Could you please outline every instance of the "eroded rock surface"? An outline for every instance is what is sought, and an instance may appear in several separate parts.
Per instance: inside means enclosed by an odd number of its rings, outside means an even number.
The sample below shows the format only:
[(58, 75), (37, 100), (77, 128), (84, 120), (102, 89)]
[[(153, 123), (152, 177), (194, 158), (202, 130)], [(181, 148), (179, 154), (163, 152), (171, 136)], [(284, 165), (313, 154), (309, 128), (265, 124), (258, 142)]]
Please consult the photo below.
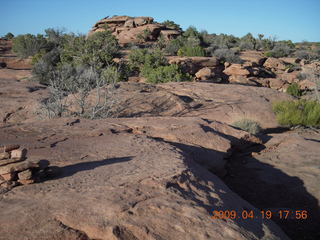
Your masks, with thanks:
[[(320, 147), (320, 134), (318, 130), (297, 129), (289, 132), (268, 134), (265, 138), (266, 142), (262, 148), (250, 148), (232, 157), (229, 166), (229, 174), (224, 179), (228, 186), (248, 201), (257, 207), (264, 210), (271, 210), (273, 214), (272, 219), (278, 223), (292, 239), (319, 239), (319, 226), (320, 210), (319, 206), (320, 192), (319, 188), (320, 174)], [(306, 211), (305, 219), (301, 219), (299, 211)], [(289, 211), (287, 218), (283, 215), (284, 211)], [(282, 220), (279, 212), (282, 211)]]
[[(125, 123), (106, 120), (92, 121), (83, 120), (71, 126), (72, 119), (62, 119), (54, 122), (48, 121), (23, 125), (24, 133), (15, 127), (1, 128), (1, 143), (12, 142), (19, 143), (23, 141), (30, 151), (29, 157), (33, 159), (47, 159), (54, 165), (60, 167), (54, 178), (43, 183), (16, 188), (0, 196), (0, 206), (2, 210), (0, 217), (0, 239), (17, 239), (19, 235), (30, 239), (78, 239), (74, 237), (66, 238), (64, 229), (71, 229), (69, 235), (76, 231), (87, 239), (282, 239), (288, 239), (284, 233), (271, 221), (259, 219), (249, 220), (227, 220), (211, 219), (211, 210), (234, 210), (240, 212), (244, 209), (249, 209), (258, 213), (259, 211), (233, 193), (214, 175), (195, 163), (190, 154), (183, 151), (180, 146), (164, 141), (128, 131)], [(93, 129), (103, 131), (96, 135), (92, 133)], [(19, 214), (18, 220), (15, 214)]]

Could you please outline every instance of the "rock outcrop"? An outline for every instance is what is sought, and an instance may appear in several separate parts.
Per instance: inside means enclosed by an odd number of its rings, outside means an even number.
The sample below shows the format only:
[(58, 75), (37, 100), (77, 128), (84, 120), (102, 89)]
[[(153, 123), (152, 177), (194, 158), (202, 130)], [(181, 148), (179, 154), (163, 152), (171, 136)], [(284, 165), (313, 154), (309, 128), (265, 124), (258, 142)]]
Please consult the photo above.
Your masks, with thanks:
[(163, 24), (155, 23), (153, 17), (140, 17), (118, 16), (114, 16), (110, 18), (107, 17), (98, 21), (92, 28), (88, 34), (90, 35), (96, 32), (104, 31), (107, 29), (113, 33), (116, 37), (121, 45), (131, 43), (137, 43), (154, 42), (162, 35), (166, 41), (179, 36), (181, 32), (167, 27)]
[[(188, 139), (188, 133), (184, 131), (188, 126), (179, 125), (179, 120), (152, 119), (149, 126), (143, 126), (146, 119), (138, 119), (132, 123), (130, 119), (101, 120), (97, 121), (83, 120), (73, 125), (67, 123), (76, 122), (72, 119), (36, 122), (20, 125), (23, 134), (14, 126), (0, 129), (2, 143), (9, 140), (12, 133), (16, 132), (16, 142), (27, 142), (30, 157), (34, 159), (47, 159), (57, 168), (55, 177), (43, 183), (16, 188), (0, 196), (0, 237), (7, 240), (15, 240), (21, 237), (40, 240), (49, 239), (71, 240), (86, 239), (116, 240), (121, 239), (191, 239), (234, 239), (245, 240), (268, 239), (272, 240), (289, 238), (270, 220), (259, 218), (260, 211), (236, 195), (217, 177), (193, 161), (198, 158), (197, 149), (201, 150), (200, 141), (207, 139), (208, 154), (212, 154), (212, 161), (221, 153), (228, 149), (226, 143), (238, 134), (237, 130), (223, 124), (226, 131), (219, 131), (220, 127), (211, 129), (209, 125), (199, 118), (193, 122), (199, 126), (194, 131), (198, 136)], [(213, 219), (213, 210), (229, 211), (234, 210), (239, 214), (239, 218), (232, 220)], [(242, 211), (253, 211), (257, 219), (242, 219)], [(163, 131), (168, 127), (167, 123), (175, 132)], [(212, 123), (212, 127), (221, 123)], [(190, 125), (191, 129), (197, 125)], [(93, 129), (98, 134), (93, 134)]]

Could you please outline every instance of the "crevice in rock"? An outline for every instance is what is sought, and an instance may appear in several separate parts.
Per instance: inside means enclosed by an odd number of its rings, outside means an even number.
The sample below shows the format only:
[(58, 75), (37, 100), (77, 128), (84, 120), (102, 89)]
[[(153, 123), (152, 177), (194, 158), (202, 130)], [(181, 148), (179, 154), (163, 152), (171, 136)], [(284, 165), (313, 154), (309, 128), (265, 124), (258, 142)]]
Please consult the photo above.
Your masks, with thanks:
[[(68, 237), (64, 240), (100, 240), (98, 239), (92, 239), (88, 237), (86, 233), (77, 229), (75, 229), (65, 224), (59, 220), (55, 219), (55, 220), (63, 230), (68, 232), (70, 236), (66, 236)], [(70, 238), (73, 237), (75, 238)], [(60, 239), (63, 240), (65, 239)]]
[[(265, 144), (273, 137), (269, 135), (259, 135), (263, 143), (254, 146), (250, 146), (242, 149), (234, 148), (232, 154), (227, 160), (227, 174), (222, 179), (229, 188), (244, 199), (257, 208), (264, 211), (271, 210), (273, 214), (272, 220), (293, 240), (301, 240), (299, 239), (309, 240), (320, 239), (319, 228), (320, 210), (317, 199), (313, 195), (309, 193), (304, 184), (303, 180), (295, 176), (292, 176), (270, 164), (260, 161), (257, 156), (263, 153), (270, 152), (271, 154), (277, 150), (277, 148), (284, 140), (271, 147), (266, 148)], [(308, 218), (304, 220), (295, 218), (295, 210), (308, 210)], [(287, 210), (291, 211), (291, 217), (287, 219), (280, 219), (279, 210)], [(273, 129), (267, 129), (267, 132), (278, 133), (282, 133), (288, 130), (280, 127)], [(273, 181), (266, 181), (260, 176), (262, 172), (271, 179), (277, 179)]]

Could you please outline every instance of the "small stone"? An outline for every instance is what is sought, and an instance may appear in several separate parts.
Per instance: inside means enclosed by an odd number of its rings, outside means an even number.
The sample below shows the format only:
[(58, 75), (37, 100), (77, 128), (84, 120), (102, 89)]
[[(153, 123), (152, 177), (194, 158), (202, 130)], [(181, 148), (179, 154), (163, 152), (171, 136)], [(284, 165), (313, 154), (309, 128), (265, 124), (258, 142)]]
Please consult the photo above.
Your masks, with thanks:
[(5, 174), (2, 174), (1, 177), (6, 181), (10, 181), (14, 179), (15, 174), (13, 173), (9, 173)]
[(21, 180), (30, 180), (32, 177), (32, 171), (29, 169), (26, 170), (18, 173), (18, 179)]
[(20, 145), (15, 144), (13, 145), (8, 145), (4, 147), (4, 151), (7, 152), (11, 152), (12, 151), (20, 148)]
[(5, 160), (1, 160), (0, 162), (0, 166), (2, 166), (13, 163), (18, 162), (24, 160), (22, 159), (7, 159)]
[(30, 168), (38, 168), (39, 166), (40, 165), (34, 162), (28, 161), (24, 161), (22, 162), (14, 163), (3, 166), (0, 166), (0, 172), (1, 176), (3, 174), (14, 172), (20, 172)]
[(11, 153), (11, 158), (14, 159), (18, 159), (20, 160), (25, 159), (27, 153), (27, 149), (16, 149), (18, 150), (13, 150)]
[(6, 181), (0, 184), (1, 186), (2, 187), (10, 189), (16, 186), (17, 184), (17, 182), (15, 181)]
[(9, 159), (10, 157), (10, 153), (6, 152), (2, 152), (4, 153), (0, 153), (0, 160)]
[(20, 179), (17, 181), (23, 185), (26, 185), (34, 183), (34, 180), (33, 179), (29, 180), (24, 180)]

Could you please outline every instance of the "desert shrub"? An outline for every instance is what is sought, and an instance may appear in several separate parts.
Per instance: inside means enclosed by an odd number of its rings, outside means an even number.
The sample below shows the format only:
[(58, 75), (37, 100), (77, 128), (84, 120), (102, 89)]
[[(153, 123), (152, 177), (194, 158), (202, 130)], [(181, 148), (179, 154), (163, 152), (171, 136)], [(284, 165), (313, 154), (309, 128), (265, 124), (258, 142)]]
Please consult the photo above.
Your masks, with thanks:
[(310, 60), (311, 56), (310, 58), (310, 52), (305, 50), (298, 50), (295, 52), (295, 56), (298, 58), (303, 59)]
[(239, 46), (241, 50), (255, 50), (256, 48), (256, 39), (251, 35), (253, 34), (249, 33), (247, 34), (240, 39), (240, 43)]
[(129, 65), (132, 70), (140, 73), (140, 75), (146, 78), (148, 82), (153, 83), (161, 83), (175, 81), (179, 82), (182, 81), (187, 81), (191, 79), (191, 78), (188, 74), (184, 74), (181, 70), (178, 65), (173, 64), (168, 66), (168, 63), (162, 52), (158, 49), (151, 50), (145, 49), (139, 49), (131, 52), (129, 56)]
[(12, 49), (18, 56), (22, 58), (26, 58), (30, 56), (33, 56), (39, 52), (40, 50), (45, 49), (48, 47), (47, 42), (43, 35), (38, 34), (37, 36), (30, 34), (26, 34), (24, 35), (19, 35), (13, 39), (12, 48)]
[(44, 54), (40, 53), (34, 56), (33, 61), (34, 65), (32, 71), (34, 79), (41, 83), (42, 84), (48, 85), (49, 83), (49, 79), (53, 76), (51, 76), (53, 72), (60, 62), (60, 53), (58, 48), (54, 48), (49, 52)]
[(293, 83), (289, 85), (287, 89), (287, 93), (293, 96), (298, 97), (302, 95), (302, 93), (300, 89), (298, 84), (297, 83)]
[(200, 39), (201, 37), (201, 35), (196, 28), (197, 27), (191, 26), (189, 26), (183, 34), (184, 37), (187, 38), (191, 37), (195, 37)]
[(61, 52), (61, 62), (76, 65), (84, 65), (91, 66), (95, 68), (100, 69), (107, 66), (112, 63), (112, 59), (118, 54), (119, 46), (117, 41), (115, 37), (108, 31), (104, 31), (95, 33), (86, 39), (84, 35), (74, 36), (76, 35), (69, 35), (66, 39)]
[(219, 35), (213, 34), (209, 34), (203, 33), (202, 37), (205, 44), (208, 48), (210, 52), (214, 52), (217, 49), (228, 49), (236, 47), (240, 46), (239, 45), (239, 38), (232, 36), (234, 35), (220, 34)]
[(129, 65), (132, 70), (136, 71), (140, 71), (142, 67), (147, 66), (151, 68), (155, 68), (161, 66), (163, 66), (167, 64), (167, 60), (164, 56), (162, 51), (158, 49), (153, 50), (143, 49), (138, 49), (132, 51), (129, 56)]
[(158, 84), (156, 83), (174, 82), (189, 81), (191, 80), (191, 76), (187, 74), (182, 73), (178, 65), (174, 64), (170, 65), (164, 66), (155, 67), (157, 68), (152, 68), (149, 66), (144, 66), (142, 70), (142, 76), (146, 77), (148, 82)]
[(179, 49), (177, 54), (179, 55), (177, 56), (186, 56), (190, 57), (197, 56), (205, 56), (205, 50), (200, 46), (193, 46), (195, 47), (189, 46), (184, 46)]
[(234, 51), (230, 49), (218, 49), (214, 51), (212, 55), (213, 56), (217, 57), (220, 62), (225, 63), (223, 62), (236, 63), (241, 63), (242, 61), (238, 55), (236, 55)]
[(310, 61), (315, 60), (319, 60), (320, 58), (320, 52), (307, 50), (298, 50), (295, 52), (295, 56), (298, 58), (308, 60)]
[(164, 50), (164, 52), (168, 54), (169, 55), (173, 56), (177, 55), (178, 50), (182, 47), (183, 47), (184, 43), (183, 44), (183, 39), (182, 37), (178, 37), (178, 38), (171, 40), (166, 46)]
[(315, 101), (299, 100), (297, 101), (284, 101), (273, 104), (273, 111), (275, 112), (277, 120), (281, 125), (290, 127), (299, 125), (303, 126), (307, 126), (320, 127), (320, 103)]
[(3, 37), (6, 39), (10, 40), (14, 38), (14, 35), (10, 32), (9, 32)]
[(243, 120), (236, 121), (231, 125), (237, 128), (241, 129), (248, 132), (252, 134), (258, 134), (262, 129), (259, 123), (255, 121), (248, 119), (241, 119)]
[(180, 26), (181, 25), (176, 24), (174, 21), (167, 20), (161, 23), (166, 26), (168, 28), (180, 31), (182, 30)]
[(315, 65), (312, 66), (310, 63), (310, 66), (305, 66), (302, 72), (300, 73), (299, 78), (306, 79), (307, 79), (315, 83), (315, 88), (314, 90), (315, 96), (319, 104), (320, 104), (320, 68)]
[(276, 57), (274, 58), (286, 57), (292, 53), (293, 49), (288, 44), (279, 42), (280, 43), (276, 43), (274, 47), (271, 51), (265, 53), (266, 56), (269, 57)]
[(47, 41), (51, 48), (52, 50), (55, 46), (56, 47), (62, 46), (65, 42), (66, 38), (66, 34), (65, 34), (63, 29), (59, 29), (49, 28), (45, 30), (46, 36)]
[[(42, 109), (45, 115), (50, 118), (68, 116), (78, 116), (92, 119), (99, 118), (110, 117), (113, 113), (111, 109), (115, 102), (112, 92), (115, 82), (118, 78), (117, 71), (113, 69), (106, 68), (102, 74), (96, 71), (93, 67), (83, 66), (75, 66), (68, 64), (60, 66), (53, 71), (49, 79), (49, 87), (50, 93), (49, 98), (42, 102)], [(96, 96), (89, 101), (88, 96), (93, 93)], [(105, 87), (106, 83), (110, 86)]]

